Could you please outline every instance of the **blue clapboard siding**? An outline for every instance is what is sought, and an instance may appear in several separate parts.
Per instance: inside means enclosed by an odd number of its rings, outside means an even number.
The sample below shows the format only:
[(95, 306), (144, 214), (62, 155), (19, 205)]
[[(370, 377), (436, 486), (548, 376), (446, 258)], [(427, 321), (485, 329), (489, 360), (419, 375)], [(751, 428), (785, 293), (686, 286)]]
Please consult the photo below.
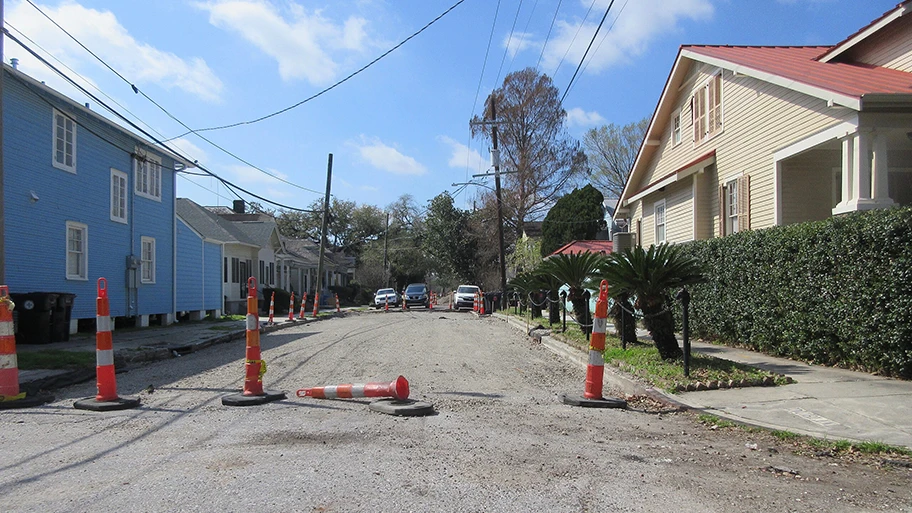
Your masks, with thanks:
[(178, 231), (177, 276), (177, 311), (222, 310), (222, 287), (221, 280), (222, 270), (221, 266), (222, 258), (221, 244), (205, 241), (202, 236), (187, 225), (182, 219), (178, 217), (177, 224)]
[(222, 267), (223, 247), (221, 243), (204, 242), (204, 258), (205, 276), (204, 280), (205, 294), (205, 310), (220, 310), (224, 313), (223, 297), (222, 292)]
[[(175, 172), (173, 160), (162, 154), (161, 202), (133, 195), (134, 177), (131, 153), (144, 144), (125, 130), (113, 127), (78, 105), (4, 65), (3, 118), (5, 246), (6, 282), (12, 292), (64, 292), (76, 294), (72, 318), (94, 318), (98, 278), (105, 277), (112, 316), (173, 313), (174, 219)], [(52, 167), (53, 108), (76, 120), (76, 174)], [(156, 279), (154, 284), (141, 284), (130, 298), (126, 286), (126, 259), (128, 255), (141, 256), (141, 236), (155, 237), (156, 243)], [(66, 224), (69, 220), (87, 225), (87, 280), (66, 280)], [(111, 168), (127, 173), (128, 225), (110, 220)]]

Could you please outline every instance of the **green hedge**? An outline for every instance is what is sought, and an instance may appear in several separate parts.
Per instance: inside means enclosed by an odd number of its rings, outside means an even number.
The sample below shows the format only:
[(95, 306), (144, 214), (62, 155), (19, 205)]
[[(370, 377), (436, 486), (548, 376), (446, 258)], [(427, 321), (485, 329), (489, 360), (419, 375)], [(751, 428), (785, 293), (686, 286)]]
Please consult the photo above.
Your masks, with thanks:
[(695, 336), (741, 345), (770, 354), (785, 356), (815, 363), (853, 368), (912, 379), (912, 208), (898, 208), (849, 214), (822, 221), (739, 233), (732, 236), (684, 244), (685, 250), (701, 262), (709, 281), (691, 288), (691, 329)]

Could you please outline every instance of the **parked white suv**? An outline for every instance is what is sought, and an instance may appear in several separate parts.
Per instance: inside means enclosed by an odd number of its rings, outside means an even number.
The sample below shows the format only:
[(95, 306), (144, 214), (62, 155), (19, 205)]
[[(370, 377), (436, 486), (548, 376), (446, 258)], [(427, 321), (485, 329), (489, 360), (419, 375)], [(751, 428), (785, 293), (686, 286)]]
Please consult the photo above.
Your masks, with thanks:
[(463, 308), (473, 309), (476, 294), (480, 293), (480, 287), (473, 285), (460, 285), (456, 290), (454, 297), (454, 302), (453, 307), (455, 311)]
[(394, 289), (390, 288), (380, 289), (376, 292), (374, 300), (374, 308), (380, 308), (384, 307), (388, 304), (391, 306), (398, 306), (399, 300), (399, 296)]

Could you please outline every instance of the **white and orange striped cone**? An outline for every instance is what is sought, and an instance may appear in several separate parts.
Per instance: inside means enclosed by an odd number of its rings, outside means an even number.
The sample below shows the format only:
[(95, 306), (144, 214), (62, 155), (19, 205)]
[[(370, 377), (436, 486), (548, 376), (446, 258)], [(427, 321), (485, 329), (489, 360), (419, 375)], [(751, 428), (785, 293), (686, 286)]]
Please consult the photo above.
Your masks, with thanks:
[(18, 365), (14, 327), (14, 322), (12, 313), (15, 306), (9, 296), (8, 286), (0, 286), (0, 409), (22, 408), (40, 405), (53, 400), (53, 397), (43, 394), (28, 394), (20, 390), (18, 376)]
[(273, 326), (274, 322), (274, 307), (275, 293), (273, 292), (271, 296), (270, 304), (269, 308), (268, 317), (268, 324)]
[(405, 296), (403, 296), (402, 303), (402, 311), (407, 311), (408, 309), (406, 300)]
[(335, 294), (335, 301), (336, 311), (337, 313), (341, 312), (339, 299), (338, 294)]
[(479, 307), (479, 315), (485, 315), (485, 303), (484, 292), (480, 292)]
[(313, 316), (315, 319), (318, 315), (319, 307), (319, 302), (320, 298), (319, 296), (319, 292), (315, 292), (314, 301), (313, 312)]
[(371, 397), (388, 397), (400, 400), (406, 400), (409, 395), (409, 383), (402, 375), (390, 383), (347, 384), (299, 389), (296, 393), (298, 397), (311, 397), (321, 399), (341, 399)]
[(473, 296), (473, 312), (478, 312), (478, 293), (476, 292)]
[(430, 295), (428, 303), (429, 306), (428, 306), (432, 311), (435, 301), (435, 296), (434, 292), (431, 292)]
[(286, 398), (285, 392), (264, 391), (262, 380), (263, 376), (266, 372), (266, 363), (261, 358), (257, 296), (256, 278), (250, 277), (248, 281), (247, 311), (246, 322), (246, 340), (245, 379), (242, 393), (224, 397), (222, 401), (222, 405), (233, 406), (242, 406), (257, 405)]
[(106, 279), (100, 277), (97, 282), (96, 317), (96, 360), (97, 396), (74, 402), (74, 408), (96, 411), (104, 411), (119, 410), (137, 407), (140, 403), (139, 398), (118, 397), (116, 386), (113, 343), (111, 331), (112, 326)]
[(564, 403), (577, 406), (626, 408), (626, 400), (614, 398), (606, 398), (602, 397), (604, 374), (604, 357), (606, 334), (608, 303), (608, 284), (606, 280), (601, 280), (600, 288), (592, 321), (592, 332), (590, 336), (589, 357), (586, 376), (584, 398), (575, 398), (564, 395), (560, 396)]
[(289, 307), (288, 320), (293, 322), (294, 320), (294, 295), (293, 291), (290, 295), (290, 302)]
[(301, 301), (301, 305), (298, 319), (305, 319), (306, 316), (305, 311), (305, 306), (307, 298), (307, 293), (305, 292), (302, 297)]
[(449, 310), (452, 311), (454, 310), (455, 294), (455, 292), (454, 292), (452, 293), (451, 294), (451, 300), (449, 306)]
[(389, 310), (389, 300), (388, 295), (385, 299), (385, 312), (388, 312)]

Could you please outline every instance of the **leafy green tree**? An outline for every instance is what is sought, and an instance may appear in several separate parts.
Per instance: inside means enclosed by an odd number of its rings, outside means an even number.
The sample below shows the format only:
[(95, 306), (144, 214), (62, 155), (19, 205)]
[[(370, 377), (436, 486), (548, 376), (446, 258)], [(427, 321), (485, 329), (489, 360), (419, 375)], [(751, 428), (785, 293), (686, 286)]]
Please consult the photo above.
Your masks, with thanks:
[(609, 255), (597, 276), (609, 282), (609, 294), (616, 298), (623, 294), (635, 298), (635, 307), (642, 312), (644, 325), (651, 335), (662, 359), (674, 359), (681, 356), (682, 352), (677, 342), (674, 331), (673, 303), (671, 292), (679, 288), (704, 281), (703, 272), (697, 261), (681, 252), (681, 247), (662, 244), (645, 250), (641, 247)]
[(583, 327), (584, 333), (590, 333), (591, 313), (587, 309), (587, 300), (585, 296), (587, 282), (598, 270), (605, 258), (601, 255), (585, 252), (554, 255), (543, 261), (537, 272), (547, 273), (552, 275), (569, 288), (567, 298), (573, 306), (574, 317)]
[(570, 193), (560, 198), (549, 211), (543, 222), (542, 233), (541, 253), (543, 257), (549, 255), (565, 244), (574, 240), (592, 240), (598, 231), (604, 224), (603, 194), (589, 184), (581, 189), (575, 189)]
[(584, 136), (583, 143), (590, 167), (594, 168), (590, 175), (590, 179), (603, 193), (615, 198), (619, 198), (624, 188), (649, 124), (649, 118), (645, 118), (639, 121), (622, 126), (613, 123), (588, 130)]
[(387, 234), (388, 240), (378, 239), (377, 244), (387, 244), (387, 257), (391, 281), (398, 290), (404, 289), (409, 283), (422, 282), (426, 280), (431, 263), (423, 251), (422, 242), (427, 233), (421, 210), (410, 194), (404, 194), (386, 208), (390, 215), (390, 224)]
[(456, 208), (453, 203), (453, 199), (447, 191), (430, 200), (425, 222), (426, 228), (426, 235), (422, 242), (425, 253), (432, 259), (434, 268), (439, 276), (445, 280), (472, 283), (475, 278), (475, 259), (477, 242), (469, 230), (470, 213)]

